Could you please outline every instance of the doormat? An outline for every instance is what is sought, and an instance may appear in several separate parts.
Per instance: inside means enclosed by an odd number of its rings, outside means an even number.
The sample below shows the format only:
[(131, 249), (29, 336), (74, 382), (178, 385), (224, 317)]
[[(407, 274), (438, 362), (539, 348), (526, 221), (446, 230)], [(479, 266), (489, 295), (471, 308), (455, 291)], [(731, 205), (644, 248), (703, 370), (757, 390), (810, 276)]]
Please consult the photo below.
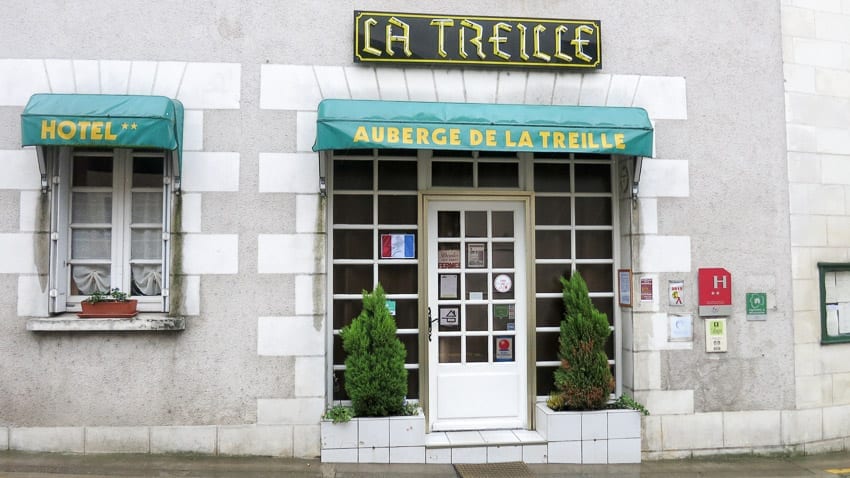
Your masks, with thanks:
[(508, 462), (506, 463), (478, 464), (453, 464), (459, 478), (533, 478), (534, 476), (524, 462)]

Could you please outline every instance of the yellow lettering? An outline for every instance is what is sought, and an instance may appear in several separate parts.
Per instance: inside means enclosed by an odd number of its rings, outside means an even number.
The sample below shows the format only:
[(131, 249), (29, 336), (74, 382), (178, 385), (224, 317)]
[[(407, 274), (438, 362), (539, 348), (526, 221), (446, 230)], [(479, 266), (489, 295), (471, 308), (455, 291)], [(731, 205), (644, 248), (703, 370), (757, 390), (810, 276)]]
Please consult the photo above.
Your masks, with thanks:
[(520, 147), (533, 147), (533, 143), (529, 132), (525, 130), (521, 132), (521, 135), (518, 143)]
[(600, 134), (602, 146), (605, 148), (610, 148), (613, 146), (612, 144), (607, 142), (607, 137), (606, 133), (602, 133)]
[(578, 141), (578, 132), (569, 132), (568, 134), (568, 138), (569, 148), (572, 149), (577, 149), (579, 148)]
[(371, 30), (373, 26), (377, 25), (378, 22), (374, 18), (370, 18), (364, 22), (364, 45), (363, 52), (371, 54), (375, 56), (381, 56), (381, 51), (371, 46)]
[(75, 122), (64, 120), (66, 121), (61, 121), (58, 125), (58, 130), (57, 132), (61, 139), (68, 140), (72, 139), (76, 134), (76, 130), (77, 128)]
[(421, 127), (416, 129), (417, 141), (416, 139), (417, 144), (429, 144), (428, 136), (430, 131), (426, 128), (421, 128)]
[(474, 129), (470, 129), (469, 134), (469, 141), (471, 146), (476, 146), (480, 145), (483, 141), (484, 136), (480, 130)]
[(483, 34), (483, 27), (479, 24), (465, 19), (460, 22), (461, 27), (458, 29), (459, 35), (459, 40), (458, 44), (459, 48), (459, 55), (464, 59), (468, 57), (468, 56), (465, 50), (465, 28), (470, 28), (475, 32), (475, 36), (468, 42), (476, 47), (476, 51), (479, 58), (484, 59), (486, 56), (483, 51), (483, 45), (481, 41)]
[(353, 138), (353, 142), (368, 142), (369, 140), (368, 134), (366, 128), (363, 126), (358, 126), (356, 130)]
[(459, 145), (461, 144), (460, 133), (460, 129), (456, 128), (451, 128), (449, 131), (450, 136), (449, 141), (451, 145)]
[(548, 131), (541, 131), (540, 130), (539, 135), (542, 141), (542, 147), (544, 148), (548, 148), (548, 140), (551, 133)]
[(399, 141), (399, 129), (395, 127), (388, 127), (387, 130), (387, 142), (390, 143), (398, 143)]
[(618, 149), (625, 149), (626, 147), (624, 136), (626, 136), (622, 133), (615, 133), (614, 135), (615, 147)]
[[(401, 42), (403, 46), (403, 52), (408, 57), (412, 56), (412, 52), (409, 45), (409, 32), (410, 28), (408, 24), (399, 20), (392, 16), (388, 21), (386, 28), (386, 51), (388, 55), (392, 56), (394, 55), (394, 51), (392, 47), (393, 42)], [(402, 29), (402, 35), (391, 35), (393, 25)]]
[(587, 147), (587, 134), (586, 132), (582, 132), (581, 135), (581, 147), (582, 149), (586, 149)]
[(593, 28), (587, 25), (582, 25), (576, 28), (574, 38), (570, 43), (574, 46), (576, 57), (588, 62), (592, 61), (592, 57), (584, 53), (583, 46), (590, 43), (590, 40), (585, 40), (581, 39), (582, 32), (592, 36), (594, 32)]
[(92, 122), (90, 136), (92, 140), (103, 140), (103, 134), (102, 129), (103, 131), (104, 121), (96, 121)]
[(405, 144), (413, 144), (413, 128), (411, 127), (405, 127), (403, 128), (402, 129), (402, 143)]
[(78, 121), (78, 126), (80, 130), (80, 139), (85, 140), (87, 135), (88, 127), (92, 125), (90, 121)]
[(447, 53), (445, 49), (445, 28), (446, 26), (450, 27), (454, 26), (454, 21), (450, 19), (433, 19), (430, 23), (431, 26), (438, 26), (438, 54), (443, 58), (447, 57)]
[(42, 120), (41, 133), (41, 140), (48, 139), (54, 139), (56, 131), (56, 120)]
[(547, 54), (540, 51), (540, 34), (546, 30), (546, 27), (538, 24), (533, 28), (534, 36), (533, 42), (534, 44), (534, 51), (533, 56), (546, 62), (550, 61), (551, 57)]
[(522, 24), (517, 24), (516, 27), (519, 32), (520, 51), (519, 55), (522, 60), (528, 60), (529, 58), (526, 47), (526, 39), (527, 27)]
[(104, 139), (112, 141), (117, 139), (117, 134), (112, 134), (111, 132), (112, 122), (105, 122)]
[(446, 128), (435, 128), (432, 133), (432, 140), (434, 144), (441, 145), (446, 145)]
[(565, 136), (563, 132), (557, 132), (557, 131), (553, 133), (553, 147), (556, 148), (565, 149), (565, 145), (564, 142)]
[(497, 145), (496, 140), (496, 130), (489, 129), (485, 131), (485, 144), (488, 146), (494, 147)]
[(385, 129), (384, 127), (372, 127), (372, 141), (375, 142), (383, 142)]
[(511, 132), (507, 129), (505, 132), (505, 145), (510, 147), (514, 147), (516, 146), (516, 142), (512, 140), (511, 136)]
[(555, 33), (555, 57), (566, 62), (572, 62), (573, 58), (564, 53), (562, 49), (562, 35), (568, 32), (568, 28), (564, 25), (561, 25), (556, 28)]
[(594, 142), (594, 137), (593, 133), (588, 133), (588, 146), (591, 148), (598, 148), (599, 146), (598, 144)]
[(493, 54), (498, 57), (506, 60), (510, 59), (511, 55), (505, 52), (500, 49), (500, 44), (507, 42), (508, 38), (500, 35), (501, 31), (509, 32), (513, 29), (508, 23), (500, 22), (493, 25), (492, 36), (487, 40), (492, 44), (493, 50)]

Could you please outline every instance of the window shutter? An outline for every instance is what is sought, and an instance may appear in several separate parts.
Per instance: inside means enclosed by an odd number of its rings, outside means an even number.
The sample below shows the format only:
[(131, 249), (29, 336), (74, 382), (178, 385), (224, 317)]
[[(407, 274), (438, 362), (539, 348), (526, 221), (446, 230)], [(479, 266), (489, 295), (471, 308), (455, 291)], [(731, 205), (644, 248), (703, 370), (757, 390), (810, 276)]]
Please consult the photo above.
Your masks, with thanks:
[(61, 313), (66, 311), (68, 285), (68, 230), (70, 195), (71, 157), (71, 147), (62, 147), (50, 154), (51, 166), (51, 181), (52, 185), (50, 233), (50, 275), (49, 312), (54, 314)]

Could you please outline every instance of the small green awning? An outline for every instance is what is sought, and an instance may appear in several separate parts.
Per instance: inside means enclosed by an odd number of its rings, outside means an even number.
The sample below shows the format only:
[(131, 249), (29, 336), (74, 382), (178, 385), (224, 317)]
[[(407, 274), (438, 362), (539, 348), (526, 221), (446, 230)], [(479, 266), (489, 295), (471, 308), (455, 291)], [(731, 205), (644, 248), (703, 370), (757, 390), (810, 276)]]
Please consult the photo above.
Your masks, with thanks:
[(84, 146), (140, 148), (149, 148), (175, 151), (179, 165), (182, 150), (183, 106), (179, 101), (161, 96), (105, 95), (89, 94), (35, 94), (30, 99), (21, 116), (22, 146)]
[(318, 107), (317, 135), (313, 150), (388, 148), (397, 149), (426, 149), (594, 153), (652, 157), (653, 129), (645, 110), (641, 108), (491, 104), (352, 100), (323, 100)]

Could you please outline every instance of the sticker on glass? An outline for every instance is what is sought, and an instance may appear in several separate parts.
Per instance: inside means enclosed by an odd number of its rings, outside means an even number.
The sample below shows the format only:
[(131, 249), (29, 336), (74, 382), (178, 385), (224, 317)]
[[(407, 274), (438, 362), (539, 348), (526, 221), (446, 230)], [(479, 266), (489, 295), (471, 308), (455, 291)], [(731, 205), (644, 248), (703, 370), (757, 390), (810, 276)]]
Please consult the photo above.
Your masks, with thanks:
[(506, 293), (510, 291), (512, 287), (512, 280), (510, 276), (506, 274), (500, 274), (495, 277), (494, 282), (494, 288), (497, 292), (502, 293)]
[(513, 361), (513, 336), (505, 336), (501, 337), (495, 337), (495, 361), (500, 362)]

